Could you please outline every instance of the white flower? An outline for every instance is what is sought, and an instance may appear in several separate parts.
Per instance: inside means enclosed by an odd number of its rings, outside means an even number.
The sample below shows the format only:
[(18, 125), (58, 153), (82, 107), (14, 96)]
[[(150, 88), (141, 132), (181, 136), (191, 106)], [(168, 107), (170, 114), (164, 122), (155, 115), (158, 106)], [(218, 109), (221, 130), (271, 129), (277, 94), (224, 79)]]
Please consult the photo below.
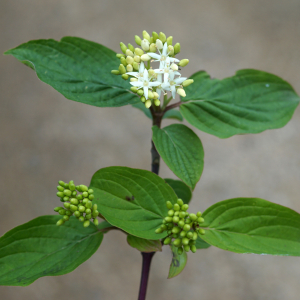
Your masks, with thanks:
[(164, 67), (159, 69), (154, 69), (155, 73), (160, 74), (164, 74), (164, 83), (167, 83), (168, 81), (169, 75), (171, 74), (178, 75), (182, 75), (179, 72), (175, 71), (170, 68), (170, 64), (168, 64), (166, 63)]
[(169, 64), (175, 62), (179, 62), (179, 60), (175, 58), (169, 57), (167, 52), (167, 48), (168, 48), (167, 42), (165, 42), (162, 52), (159, 51), (161, 50), (158, 50), (160, 54), (160, 55), (156, 53), (148, 52), (147, 54), (151, 57), (155, 58), (156, 60), (160, 62), (160, 66), (159, 67), (160, 69), (164, 67), (165, 67), (166, 64)]
[[(139, 80), (134, 82), (130, 82), (130, 84), (138, 88), (138, 89), (143, 88), (144, 92), (144, 95), (147, 100), (148, 98), (148, 91), (150, 87), (150, 90), (153, 86), (157, 86), (161, 84), (162, 83), (158, 81), (150, 82), (148, 76), (148, 70), (146, 69), (144, 69), (143, 76), (138, 78)], [(129, 74), (129, 76), (131, 72), (130, 72), (126, 74)]]
[(171, 91), (173, 99), (175, 99), (176, 93), (176, 87), (179, 87), (183, 81), (184, 81), (188, 78), (184, 77), (179, 77), (175, 79), (174, 78), (175, 74), (174, 73), (176, 72), (172, 72), (169, 77), (168, 80), (168, 81), (166, 84), (165, 82), (161, 84), (162, 89), (165, 90)]
[(145, 67), (143, 62), (142, 62), (139, 67), (139, 71), (137, 72), (129, 72), (125, 73), (128, 74), (128, 75), (136, 77), (138, 79), (139, 79), (144, 77), (144, 71)]

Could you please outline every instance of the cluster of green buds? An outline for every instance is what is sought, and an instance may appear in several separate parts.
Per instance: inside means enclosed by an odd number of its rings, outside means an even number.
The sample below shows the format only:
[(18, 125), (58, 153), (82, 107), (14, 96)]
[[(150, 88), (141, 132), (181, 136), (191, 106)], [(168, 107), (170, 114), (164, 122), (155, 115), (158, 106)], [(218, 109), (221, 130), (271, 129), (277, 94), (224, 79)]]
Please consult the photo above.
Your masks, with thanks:
[(189, 213), (187, 211), (189, 207), (188, 204), (184, 204), (183, 199), (178, 199), (174, 205), (169, 201), (167, 200), (168, 216), (164, 218), (162, 225), (154, 232), (159, 233), (157, 234), (167, 231), (168, 236), (164, 240), (164, 244), (167, 245), (172, 243), (174, 246), (178, 247), (178, 254), (182, 254), (184, 249), (187, 252), (191, 250), (194, 254), (197, 250), (195, 245), (198, 235), (204, 235), (206, 231), (198, 226), (205, 221), (201, 216), (202, 212), (197, 212), (197, 214)]
[(55, 207), (54, 211), (59, 213), (63, 217), (56, 224), (59, 226), (63, 225), (65, 222), (69, 220), (70, 216), (74, 215), (79, 221), (83, 222), (83, 227), (88, 227), (91, 220), (97, 226), (99, 222), (97, 218), (99, 215), (97, 208), (97, 204), (93, 204), (92, 201), (94, 199), (93, 190), (84, 185), (75, 186), (74, 181), (72, 180), (68, 183), (61, 181), (58, 182), (57, 191), (58, 189), (57, 195), (63, 203), (63, 207)]
[[(121, 75), (124, 80), (130, 79), (131, 91), (137, 94), (148, 109), (153, 104), (160, 107), (160, 97), (162, 92), (167, 96), (167, 91), (171, 92), (172, 96), (168, 101), (175, 98), (176, 92), (181, 96), (185, 98), (186, 94), (183, 88), (193, 83), (193, 79), (182, 78), (178, 67), (183, 67), (190, 63), (188, 59), (179, 60), (175, 57), (180, 51), (180, 44), (176, 43), (173, 47), (173, 36), (167, 38), (165, 34), (161, 32), (158, 34), (154, 31), (151, 37), (145, 29), (143, 32), (143, 39), (136, 35), (135, 40), (136, 44), (141, 47), (135, 47), (131, 44), (126, 45), (121, 42), (120, 47), (122, 52), (116, 55), (120, 60), (120, 64), (118, 70), (112, 70), (111, 72), (116, 75)], [(154, 61), (159, 63), (159, 68), (153, 69), (150, 63)]]

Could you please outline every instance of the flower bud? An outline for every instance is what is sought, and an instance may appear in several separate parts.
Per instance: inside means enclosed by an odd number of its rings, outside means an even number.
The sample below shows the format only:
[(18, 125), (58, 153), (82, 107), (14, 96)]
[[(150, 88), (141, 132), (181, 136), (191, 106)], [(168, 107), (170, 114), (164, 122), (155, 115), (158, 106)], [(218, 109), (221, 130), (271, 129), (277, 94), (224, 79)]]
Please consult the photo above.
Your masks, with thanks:
[(82, 213), (83, 212), (85, 211), (85, 206), (79, 206), (78, 211)]
[(173, 218), (173, 222), (176, 223), (178, 223), (180, 219), (179, 218), (178, 216), (174, 216)]
[(186, 223), (182, 220), (181, 219), (178, 223), (178, 226), (182, 228), (185, 224)]
[(154, 43), (154, 41), (153, 37), (150, 37), (150, 44)]
[(78, 205), (79, 202), (77, 198), (71, 198), (70, 203), (74, 205)]
[(185, 203), (183, 201), (182, 199), (177, 199), (177, 204), (181, 206)]
[(122, 64), (119, 65), (119, 70), (120, 74), (125, 74), (126, 72), (125, 66)]
[(151, 100), (146, 100), (145, 105), (145, 106), (147, 109), (151, 107)]
[(134, 46), (129, 43), (128, 45), (128, 49), (132, 51), (133, 53), (135, 50)]
[(58, 184), (64, 188), (65, 184), (63, 181), (59, 181)]
[(170, 216), (166, 217), (165, 218), (166, 222), (172, 222), (173, 221), (173, 217), (168, 217)]
[(66, 196), (62, 198), (64, 199), (63, 200), (64, 202), (69, 200), (69, 198), (70, 197)]
[(88, 220), (83, 223), (83, 227), (86, 227), (84, 228), (89, 227), (90, 223), (90, 221)]
[(116, 54), (116, 57), (120, 59), (121, 57), (125, 57), (125, 55), (123, 54)]
[(86, 219), (82, 216), (80, 216), (79, 219), (80, 222), (84, 222), (85, 220)]
[[(128, 72), (132, 72), (133, 70), (133, 66), (130, 64), (128, 64), (126, 68), (126, 69)], [(126, 75), (128, 76), (127, 73)], [(124, 75), (125, 75), (125, 74), (124, 73)]]
[(88, 189), (88, 193), (91, 194), (95, 193), (94, 192), (94, 190), (92, 189)]
[(182, 59), (179, 63), (178, 65), (182, 67), (185, 67), (189, 62), (189, 60), (187, 59)]
[(176, 203), (175, 202), (174, 206), (173, 206), (175, 211), (179, 211), (180, 210), (180, 206)]
[(81, 192), (85, 192), (88, 191), (88, 190), (87, 186), (84, 185), (80, 185)]
[(199, 227), (198, 232), (200, 235), (204, 235), (205, 234), (205, 230), (201, 228), (200, 229)]
[(64, 209), (63, 207), (55, 207), (54, 210), (55, 212), (59, 212), (59, 210)]
[(185, 224), (183, 228), (184, 231), (189, 231), (191, 229), (190, 225), (186, 224)]
[(88, 195), (88, 192), (83, 192), (82, 194), (84, 198), (88, 197), (89, 193)]
[(182, 244), (184, 245), (188, 245), (189, 243), (189, 239), (185, 237), (182, 239)]
[(198, 236), (196, 232), (194, 230), (192, 240), (196, 241)]
[(73, 214), (71, 211), (67, 210), (66, 213), (67, 216), (72, 216)]
[(92, 215), (95, 219), (99, 214), (98, 210), (94, 210), (92, 213)]
[(156, 45), (157, 44), (153, 43), (151, 45), (150, 43), (149, 51), (152, 52), (156, 52), (157, 48), (156, 49)]
[(94, 219), (94, 221), (93, 221), (96, 226), (98, 226), (99, 222), (98, 219)]
[(135, 55), (134, 58), (134, 62), (139, 63), (141, 62), (141, 57), (137, 55)]
[(92, 215), (90, 214), (86, 214), (85, 216), (85, 220), (86, 219), (88, 220), (92, 218)]
[(127, 56), (126, 59), (127, 64), (132, 64), (134, 61), (133, 57), (129, 56)]
[(80, 194), (75, 197), (79, 200), (82, 200), (83, 198), (84, 197)]
[(86, 214), (90, 214), (91, 213), (91, 209), (86, 209), (85, 212)]
[(180, 237), (185, 237), (187, 234), (187, 232), (185, 231), (181, 231), (180, 233)]
[(171, 36), (169, 36), (166, 41), (167, 41), (167, 45), (170, 46), (168, 45), (172, 45), (173, 39), (173, 37)]
[(197, 218), (196, 214), (191, 213), (189, 216), (192, 221), (196, 221), (197, 219)]
[(173, 227), (172, 232), (172, 233), (176, 234), (180, 232), (182, 230), (178, 227)]
[(183, 80), (182, 86), (185, 87), (186, 87), (193, 83), (195, 81), (192, 79), (188, 79), (184, 81)]
[(73, 191), (72, 194), (73, 198), (74, 197), (77, 195), (77, 191)]
[[(126, 68), (127, 65), (127, 61), (123, 56), (120, 60), (121, 64), (123, 64)], [(129, 55), (129, 57), (130, 57), (130, 56)]]
[(199, 211), (199, 213), (198, 211), (196, 215), (198, 216), (196, 217), (201, 217), (202, 215), (203, 214)]
[[(132, 92), (137, 93), (138, 90), (137, 87), (132, 86), (130, 89)], [(133, 79), (135, 78), (130, 78)], [(130, 81), (132, 81), (131, 79)]]
[(140, 56), (144, 54), (144, 51), (143, 50), (139, 48), (135, 48), (135, 52), (134, 50), (135, 55)]
[(152, 58), (147, 54), (143, 54), (141, 57), (141, 60), (144, 61), (148, 61)]
[(65, 221), (63, 219), (59, 219), (61, 220), (57, 221), (56, 225), (59, 226), (63, 225)]
[(183, 248), (181, 247), (179, 247), (177, 251), (178, 255), (181, 255), (183, 252)]
[(168, 212), (168, 216), (173, 217), (174, 213), (174, 210), (169, 210)]
[(82, 215), (81, 214), (79, 211), (75, 211), (74, 214), (75, 217), (78, 218)]
[(164, 44), (166, 41), (166, 35), (164, 33), (160, 32), (159, 34), (159, 38)]
[(75, 191), (75, 186), (72, 182), (70, 185), (69, 183), (69, 188), (71, 191), (71, 192)]
[(161, 224), (161, 228), (163, 231), (167, 230), (167, 227), (164, 223), (162, 226)]
[(153, 92), (149, 90), (148, 93), (148, 97), (149, 99), (153, 99), (154, 97)]
[(141, 43), (141, 46), (144, 51), (148, 51), (149, 50), (149, 46), (150, 44), (148, 40), (147, 39), (143, 39)]
[(146, 102), (146, 98), (143, 96), (142, 95), (141, 100), (144, 104)]
[(167, 245), (171, 243), (171, 239), (172, 238), (168, 237), (164, 240), (164, 245)]
[[(94, 198), (94, 196), (95, 195), (91, 194), (87, 197), (90, 198), (88, 199), (92, 201)], [(122, 75), (126, 75), (128, 74), (124, 74)], [(128, 79), (128, 78), (127, 77), (127, 79)]]
[(163, 232), (161, 228), (159, 228), (155, 230), (155, 233), (159, 234)]
[(204, 222), (204, 218), (200, 217), (197, 219), (198, 224), (199, 223), (203, 223)]
[[(153, 92), (154, 98), (157, 99), (158, 99), (159, 95), (157, 92)], [(154, 100), (154, 102), (155, 102), (155, 101)]]
[(64, 221), (68, 221), (69, 220), (69, 216), (65, 215), (64, 214), (63, 219)]
[(195, 245), (193, 245), (190, 247), (192, 252), (195, 253), (196, 253), (197, 249)]
[(120, 47), (123, 53), (125, 54), (127, 49), (126, 45), (124, 43), (120, 42)]
[(138, 63), (134, 61), (133, 64), (133, 69), (137, 71), (139, 70), (139, 64)]
[(154, 30), (152, 33), (153, 40), (155, 43), (158, 38), (158, 35)]
[(175, 55), (179, 53), (180, 51), (180, 43), (176, 43), (174, 46), (174, 53)]
[(167, 200), (166, 205), (168, 209), (172, 209), (173, 207), (172, 203), (169, 201), (168, 202)]
[(175, 239), (173, 243), (174, 245), (174, 246), (178, 247), (181, 246), (182, 242), (180, 238), (176, 239)]
[(186, 94), (184, 89), (180, 88), (179, 89), (178, 87), (177, 92), (181, 97), (186, 97)]
[(56, 195), (61, 198), (65, 196), (64, 193), (65, 192), (57, 192)]
[(91, 201), (87, 201), (86, 206), (85, 204), (86, 208), (92, 208), (93, 205)]
[[(139, 89), (137, 93), (139, 96), (143, 96), (144, 94), (143, 90), (141, 89), (140, 90)], [(143, 100), (143, 102), (144, 102), (144, 101)]]
[(188, 210), (189, 207), (188, 204), (184, 204), (181, 208), (183, 212), (184, 211)]
[(173, 71), (177, 71), (178, 70), (178, 66), (174, 63), (172, 63), (170, 67)]
[(174, 47), (171, 45), (169, 45), (168, 48), (168, 55), (173, 56), (174, 54)]
[(129, 56), (135, 57), (134, 56), (133, 52), (129, 49), (126, 50), (126, 55)]
[(71, 211), (75, 212), (76, 210), (77, 212), (78, 207), (74, 205), (70, 205), (70, 207), (69, 207)]
[(150, 43), (150, 36), (146, 30), (144, 30), (143, 33), (143, 38), (149, 41)]
[(187, 252), (191, 251), (190, 250), (190, 246), (188, 245), (184, 245), (184, 250)]
[(64, 190), (64, 188), (63, 187), (59, 185), (58, 187), (57, 185), (57, 189), (59, 192), (63, 192)]
[(120, 74), (119, 70), (112, 70), (111, 73), (115, 75), (120, 75)]
[(159, 39), (156, 40), (156, 45), (157, 49), (161, 50), (163, 48), (163, 44), (161, 40)]
[(135, 41), (137, 45), (141, 46), (141, 41), (142, 41), (140, 37), (137, 35), (135, 35)]
[(67, 203), (67, 202), (63, 204), (66, 209), (69, 209), (70, 205), (70, 203)]

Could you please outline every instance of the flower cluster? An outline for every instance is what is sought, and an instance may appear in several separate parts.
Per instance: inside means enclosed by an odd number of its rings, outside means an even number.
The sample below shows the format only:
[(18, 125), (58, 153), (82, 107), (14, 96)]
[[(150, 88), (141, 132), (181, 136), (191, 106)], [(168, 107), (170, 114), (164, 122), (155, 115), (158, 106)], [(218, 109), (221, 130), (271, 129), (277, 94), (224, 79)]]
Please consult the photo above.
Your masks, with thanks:
[[(175, 57), (180, 51), (180, 44), (176, 43), (173, 47), (173, 36), (167, 38), (165, 34), (161, 32), (158, 34), (154, 31), (151, 37), (144, 29), (143, 34), (143, 39), (136, 35), (134, 40), (140, 48), (135, 48), (130, 44), (127, 46), (121, 42), (120, 47), (123, 53), (117, 55), (121, 63), (118, 70), (111, 70), (114, 75), (121, 75), (124, 80), (128, 80), (130, 76), (131, 91), (135, 93), (141, 97), (141, 101), (144, 102), (147, 109), (153, 104), (160, 107), (160, 98), (162, 91), (165, 96), (169, 91), (173, 100), (177, 93), (184, 98), (186, 95), (183, 88), (193, 83), (193, 80), (185, 77), (181, 77), (178, 66), (183, 67), (189, 63), (188, 59), (179, 60)], [(150, 62), (159, 62), (158, 68), (152, 69)]]
[(167, 245), (172, 243), (172, 239), (174, 239), (173, 244), (174, 246), (178, 247), (178, 254), (182, 254), (184, 249), (187, 252), (191, 250), (194, 254), (197, 250), (195, 245), (198, 235), (198, 234), (205, 235), (205, 230), (198, 225), (204, 222), (204, 220), (201, 216), (201, 212), (197, 212), (197, 214), (189, 214), (187, 211), (189, 207), (188, 204), (184, 204), (183, 199), (178, 199), (174, 205), (169, 201), (167, 200), (168, 216), (164, 218), (163, 223), (155, 232), (160, 233), (167, 231), (168, 236), (164, 240), (164, 244)]
[[(53, 211), (57, 212), (64, 217), (57, 222), (58, 226), (62, 225), (73, 215), (82, 222), (84, 227), (88, 227), (90, 224), (90, 220), (93, 219), (94, 224), (97, 225), (99, 223), (97, 218), (99, 214), (96, 204), (92, 205), (92, 200), (94, 199), (93, 190), (84, 185), (75, 186), (74, 182), (72, 180), (68, 183), (64, 183), (63, 181), (59, 181), (59, 185), (57, 187), (57, 195), (60, 199), (61, 202), (64, 202), (63, 207), (55, 207)], [(82, 194), (78, 194), (79, 191)]]

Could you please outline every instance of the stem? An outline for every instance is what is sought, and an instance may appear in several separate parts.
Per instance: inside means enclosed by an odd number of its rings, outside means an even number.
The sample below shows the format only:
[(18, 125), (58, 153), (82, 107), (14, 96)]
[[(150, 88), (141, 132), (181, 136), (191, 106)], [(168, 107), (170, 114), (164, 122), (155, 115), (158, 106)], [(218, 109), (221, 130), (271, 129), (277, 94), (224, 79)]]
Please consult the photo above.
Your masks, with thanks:
[(142, 267), (142, 271), (140, 285), (139, 295), (138, 300), (144, 300), (146, 299), (146, 295), (148, 280), (150, 268), (151, 263), (153, 255), (156, 253), (154, 252), (147, 253), (145, 252), (141, 252), (143, 260)]
[(178, 102), (173, 104), (166, 107), (164, 111), (164, 113), (169, 110), (176, 107), (180, 106), (182, 103), (181, 101)]

